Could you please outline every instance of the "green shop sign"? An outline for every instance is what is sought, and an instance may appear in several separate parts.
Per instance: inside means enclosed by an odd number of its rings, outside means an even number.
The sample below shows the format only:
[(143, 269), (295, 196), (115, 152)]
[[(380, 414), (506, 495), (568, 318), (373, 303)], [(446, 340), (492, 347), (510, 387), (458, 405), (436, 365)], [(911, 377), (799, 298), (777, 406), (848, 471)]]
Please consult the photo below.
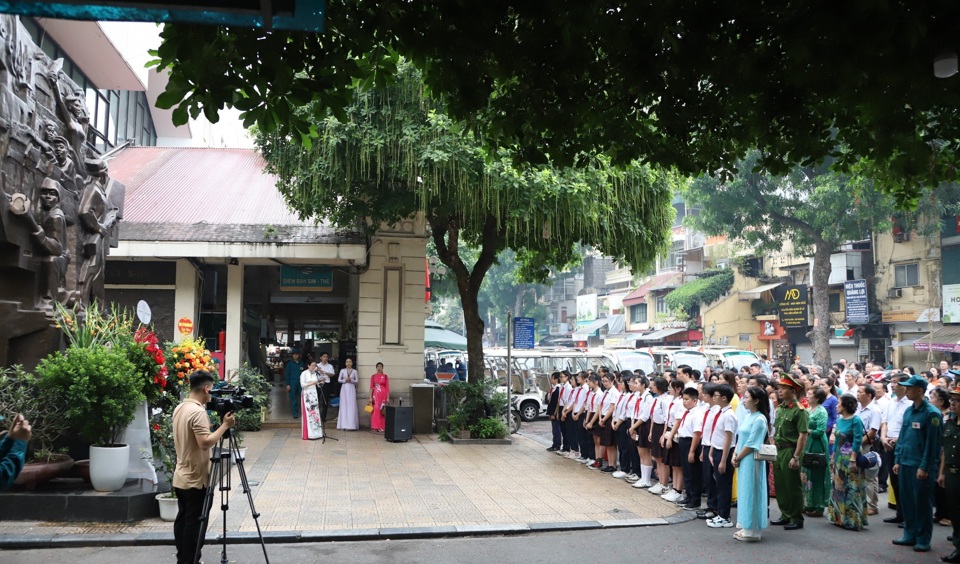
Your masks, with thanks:
[(332, 269), (327, 267), (305, 266), (280, 266), (280, 289), (284, 291), (332, 291), (333, 287), (333, 274)]

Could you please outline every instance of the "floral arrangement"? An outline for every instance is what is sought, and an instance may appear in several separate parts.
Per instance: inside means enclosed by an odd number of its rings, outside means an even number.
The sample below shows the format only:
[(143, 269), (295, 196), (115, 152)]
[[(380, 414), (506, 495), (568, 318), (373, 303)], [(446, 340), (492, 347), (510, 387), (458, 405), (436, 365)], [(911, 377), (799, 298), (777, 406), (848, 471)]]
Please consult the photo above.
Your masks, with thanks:
[(154, 463), (157, 470), (162, 472), (171, 486), (170, 497), (176, 497), (172, 484), (177, 459), (172, 428), (172, 417), (164, 412), (159, 419), (150, 424), (150, 434)]
[(167, 364), (168, 372), (176, 377), (175, 383), (185, 391), (189, 386), (189, 377), (195, 370), (206, 370), (214, 372), (214, 368), (210, 353), (206, 347), (203, 339), (186, 338), (178, 344), (171, 343), (168, 347)]
[(168, 370), (163, 352), (159, 344), (159, 340), (153, 331), (141, 325), (136, 331), (128, 347), (128, 358), (134, 363), (143, 382), (143, 393), (151, 404), (163, 393), (167, 383)]
[(130, 334), (133, 322), (133, 317), (131, 313), (112, 304), (109, 313), (103, 313), (95, 300), (86, 310), (65, 307), (59, 303), (55, 303), (55, 310), (56, 326), (62, 330), (67, 338), (70, 346), (80, 348), (88, 348), (100, 346), (108, 346)]

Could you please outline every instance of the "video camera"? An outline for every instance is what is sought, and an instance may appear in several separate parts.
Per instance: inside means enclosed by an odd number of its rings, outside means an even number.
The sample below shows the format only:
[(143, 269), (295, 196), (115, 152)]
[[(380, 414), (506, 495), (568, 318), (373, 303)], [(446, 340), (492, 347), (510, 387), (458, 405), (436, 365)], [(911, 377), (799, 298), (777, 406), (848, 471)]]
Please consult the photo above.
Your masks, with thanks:
[(206, 405), (206, 409), (217, 413), (222, 419), (225, 414), (231, 412), (235, 412), (240, 409), (254, 408), (254, 398), (250, 395), (246, 395), (246, 388), (238, 387), (225, 386), (211, 391), (212, 398)]

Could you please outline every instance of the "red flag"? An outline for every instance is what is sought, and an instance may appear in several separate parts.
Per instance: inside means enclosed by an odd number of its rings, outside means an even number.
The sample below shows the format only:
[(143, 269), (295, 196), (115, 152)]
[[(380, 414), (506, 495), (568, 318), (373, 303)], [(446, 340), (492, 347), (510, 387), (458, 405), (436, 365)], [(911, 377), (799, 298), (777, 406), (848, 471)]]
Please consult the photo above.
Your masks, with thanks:
[(430, 271), (429, 266), (429, 260), (425, 258), (425, 303), (429, 303), (431, 296)]

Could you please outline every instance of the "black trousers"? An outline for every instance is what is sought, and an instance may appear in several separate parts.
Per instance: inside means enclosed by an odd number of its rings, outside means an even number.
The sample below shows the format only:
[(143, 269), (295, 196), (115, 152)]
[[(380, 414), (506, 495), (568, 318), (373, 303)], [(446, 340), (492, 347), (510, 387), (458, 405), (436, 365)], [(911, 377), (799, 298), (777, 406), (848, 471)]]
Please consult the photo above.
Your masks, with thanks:
[[(900, 500), (899, 476), (891, 471), (889, 475), (891, 486), (893, 490), (894, 496), (897, 501), (896, 516), (899, 520), (903, 519)], [(889, 451), (883, 450), (882, 455), (882, 465), (892, 470), (895, 459), (895, 451), (893, 450)]]
[(707, 508), (716, 511), (718, 506), (717, 497), (717, 489), (713, 479), (713, 475), (712, 466), (710, 462), (709, 453), (710, 447), (702, 444), (700, 448), (702, 457), (702, 467), (701, 482), (707, 496)]
[(693, 440), (693, 437), (680, 437), (678, 446), (681, 458), (681, 466), (683, 474), (686, 497), (693, 502), (699, 504), (703, 493), (702, 472), (702, 465), (697, 456), (694, 456), (694, 462), (689, 464), (688, 459)]
[(587, 414), (583, 414), (578, 421), (575, 421), (576, 430), (580, 447), (581, 456), (591, 459), (596, 459), (595, 445), (593, 439), (593, 435), (588, 432), (583, 426), (583, 422)]
[(207, 488), (197, 489), (185, 489), (175, 488), (178, 502), (178, 512), (174, 525), (175, 544), (177, 549), (177, 564), (195, 564), (200, 560), (196, 557), (198, 544), (201, 550), (206, 532), (206, 522), (200, 522)]
[(639, 475), (640, 469), (639, 455), (636, 445), (629, 435), (629, 429), (630, 423), (628, 419), (621, 423), (616, 432), (619, 456), (620, 470), (628, 474), (635, 474)]
[(729, 455), (726, 465), (726, 473), (721, 473), (719, 469), (723, 453), (723, 449), (714, 449), (713, 454), (713, 466), (712, 471), (716, 489), (717, 514), (724, 519), (729, 519), (731, 508), (734, 470)]
[(564, 450), (569, 450), (566, 448), (567, 442), (562, 435), (566, 434), (563, 431), (563, 427), (560, 420), (555, 419), (551, 419), (552, 437), (552, 448)]

